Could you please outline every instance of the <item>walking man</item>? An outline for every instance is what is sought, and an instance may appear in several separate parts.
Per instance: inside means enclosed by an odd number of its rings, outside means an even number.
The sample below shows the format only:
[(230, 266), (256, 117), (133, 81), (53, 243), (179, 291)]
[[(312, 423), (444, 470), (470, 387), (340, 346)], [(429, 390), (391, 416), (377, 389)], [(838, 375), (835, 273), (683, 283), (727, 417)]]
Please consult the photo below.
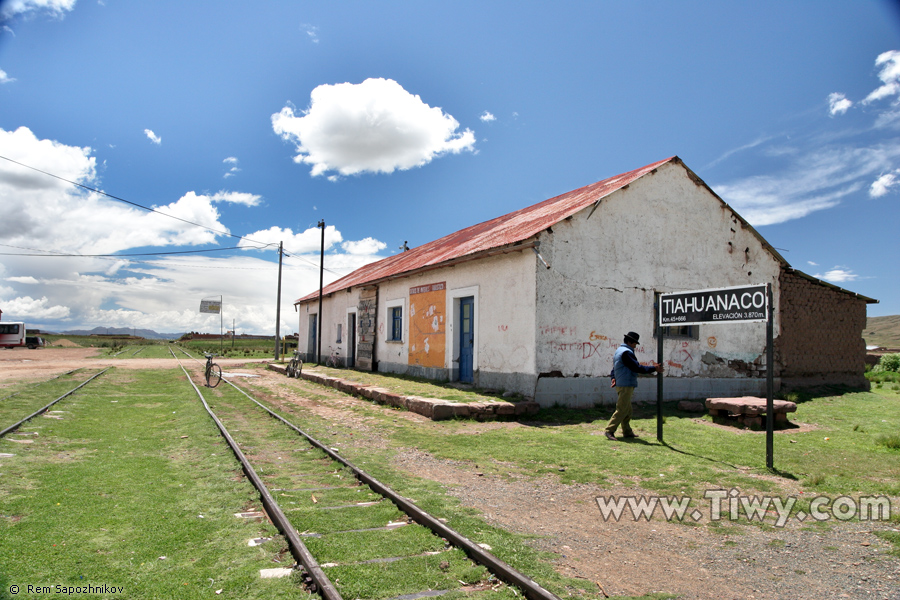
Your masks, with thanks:
[(630, 331), (624, 338), (624, 342), (617, 350), (614, 356), (613, 379), (618, 398), (615, 411), (605, 429), (605, 435), (608, 440), (616, 441), (614, 434), (617, 428), (621, 425), (624, 438), (636, 438), (630, 424), (632, 413), (632, 399), (634, 391), (638, 384), (637, 374), (662, 373), (662, 365), (648, 366), (643, 366), (638, 363), (634, 351), (639, 343), (639, 334)]

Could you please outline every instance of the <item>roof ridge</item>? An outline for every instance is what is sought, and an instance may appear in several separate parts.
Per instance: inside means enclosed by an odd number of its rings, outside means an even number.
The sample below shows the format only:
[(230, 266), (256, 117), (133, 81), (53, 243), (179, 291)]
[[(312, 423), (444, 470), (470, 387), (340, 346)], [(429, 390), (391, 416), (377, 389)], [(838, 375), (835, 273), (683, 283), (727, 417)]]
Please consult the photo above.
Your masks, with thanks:
[[(615, 191), (620, 189), (669, 162), (681, 161), (676, 155), (581, 187), (528, 206), (461, 229), (401, 253), (365, 265), (324, 287), (323, 294), (330, 294), (350, 287), (369, 284), (421, 268), (430, 267), (458, 258), (524, 241)], [(318, 290), (298, 299), (296, 303), (318, 298), (319, 294)]]

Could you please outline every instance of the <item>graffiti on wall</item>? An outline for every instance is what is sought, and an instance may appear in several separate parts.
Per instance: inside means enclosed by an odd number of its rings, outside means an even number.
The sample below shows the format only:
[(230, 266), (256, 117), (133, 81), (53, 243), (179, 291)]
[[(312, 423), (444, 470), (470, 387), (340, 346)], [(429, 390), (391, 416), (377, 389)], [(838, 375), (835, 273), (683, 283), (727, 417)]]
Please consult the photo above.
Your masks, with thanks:
[(441, 282), (409, 288), (409, 343), (408, 364), (428, 367), (445, 368), (446, 282)]

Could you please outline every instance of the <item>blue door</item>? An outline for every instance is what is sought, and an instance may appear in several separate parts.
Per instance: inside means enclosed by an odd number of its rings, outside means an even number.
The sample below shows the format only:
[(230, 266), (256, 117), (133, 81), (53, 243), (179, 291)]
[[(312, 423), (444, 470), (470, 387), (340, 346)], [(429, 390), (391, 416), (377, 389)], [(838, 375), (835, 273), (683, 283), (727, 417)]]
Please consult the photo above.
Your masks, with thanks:
[(466, 297), (460, 299), (460, 332), (459, 345), (460, 349), (459, 368), (459, 380), (462, 382), (472, 383), (474, 381), (473, 370), (474, 322), (474, 297)]

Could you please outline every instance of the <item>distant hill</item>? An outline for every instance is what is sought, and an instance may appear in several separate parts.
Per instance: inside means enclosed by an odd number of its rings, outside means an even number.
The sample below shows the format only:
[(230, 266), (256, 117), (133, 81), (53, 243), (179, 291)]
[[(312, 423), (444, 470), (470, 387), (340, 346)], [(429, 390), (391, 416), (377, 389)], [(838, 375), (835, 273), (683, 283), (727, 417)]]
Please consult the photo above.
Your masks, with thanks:
[(867, 319), (866, 327), (863, 333), (863, 337), (867, 345), (874, 345), (892, 348), (900, 348), (900, 315), (892, 315), (894, 316), (873, 317)]
[(72, 330), (61, 332), (64, 335), (132, 335), (149, 339), (177, 339), (183, 334), (179, 333), (158, 333), (152, 330), (142, 329), (97, 327), (91, 330)]

